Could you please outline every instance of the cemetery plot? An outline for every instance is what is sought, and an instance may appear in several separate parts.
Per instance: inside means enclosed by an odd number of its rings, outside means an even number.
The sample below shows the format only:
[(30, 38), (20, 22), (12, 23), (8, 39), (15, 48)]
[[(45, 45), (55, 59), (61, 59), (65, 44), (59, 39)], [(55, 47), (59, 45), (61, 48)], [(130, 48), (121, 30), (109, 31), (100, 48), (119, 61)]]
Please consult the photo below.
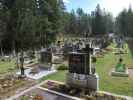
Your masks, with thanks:
[[(128, 48), (126, 48), (128, 52), (128, 54), (121, 55), (121, 58), (122, 56), (124, 62), (122, 63), (126, 64), (127, 69), (128, 67), (129, 73), (129, 77), (112, 77), (110, 73), (111, 73), (112, 69), (115, 67), (119, 60), (119, 59), (118, 55), (114, 55), (112, 52), (115, 47), (115, 43), (113, 43), (106, 48), (111, 49), (109, 50), (103, 50), (107, 52), (105, 53), (103, 53), (103, 57), (98, 57), (97, 60), (96, 67), (96, 71), (99, 75), (100, 76), (99, 85), (100, 90), (118, 94), (122, 95), (133, 96), (133, 87), (132, 89), (133, 79), (132, 75), (133, 69), (132, 71), (133, 67), (133, 61), (131, 53)], [(65, 82), (66, 81), (66, 77), (67, 73), (66, 71), (58, 71), (60, 72), (53, 74), (55, 75), (51, 75), (43, 79), (43, 80), (46, 79), (54, 80), (59, 81)], [(117, 84), (118, 83), (120, 84)]]
[(47, 82), (46, 80), (42, 86), (41, 84), (41, 88), (46, 88), (50, 90), (55, 91), (58, 93), (64, 94), (70, 96), (71, 96), (71, 98), (77, 97), (75, 98), (79, 99), (78, 98), (82, 100), (82, 99), (85, 100), (83, 99), (87, 100), (89, 99), (90, 100), (126, 100), (126, 98), (119, 96), (114, 96), (116, 95), (100, 92), (94, 92), (86, 89), (86, 90), (75, 88), (73, 88), (69, 86), (65, 85), (65, 83), (55, 81), (49, 80)]
[[(54, 68), (55, 67), (50, 68), (46, 66), (45, 68), (45, 64), (41, 65), (41, 66), (38, 64), (33, 67), (27, 68), (25, 70), (25, 75), (29, 78), (36, 80), (41, 79), (43, 77), (54, 73), (57, 72)], [(19, 75), (20, 75), (20, 71), (16, 73), (18, 74)]]
[(115, 69), (116, 70), (113, 70), (111, 74), (112, 74), (112, 76), (126, 77), (130, 76), (129, 75), (128, 70), (128, 67), (127, 69), (125, 64), (123, 64), (123, 60), (124, 59), (120, 58), (118, 63), (116, 64)]
[[(28, 68), (26, 67), (25, 71), (25, 75), (29, 78), (36, 80), (41, 79), (43, 77), (56, 72), (56, 71), (52, 63), (52, 52), (51, 54), (50, 50), (44, 49), (46, 50), (42, 50), (40, 53), (40, 62), (38, 64), (32, 65), (29, 67)], [(16, 73), (19, 74), (20, 74), (20, 70), (19, 72)]]
[(26, 89), (27, 88), (28, 88), (36, 84), (36, 82), (32, 80), (25, 78), (27, 79), (18, 79), (20, 78), (15, 76), (17, 75), (13, 76), (15, 75), (7, 75), (3, 77), (0, 77), (0, 99), (2, 99), (2, 100), (15, 94), (18, 92), (18, 93)]
[(55, 92), (45, 88), (40, 87), (36, 87), (38, 88), (35, 88), (31, 90), (29, 90), (29, 91), (24, 93), (18, 97), (14, 99), (17, 100), (21, 100), (19, 99), (24, 100), (75, 100), (77, 99), (72, 99), (68, 96), (62, 95), (58, 93), (55, 93)]

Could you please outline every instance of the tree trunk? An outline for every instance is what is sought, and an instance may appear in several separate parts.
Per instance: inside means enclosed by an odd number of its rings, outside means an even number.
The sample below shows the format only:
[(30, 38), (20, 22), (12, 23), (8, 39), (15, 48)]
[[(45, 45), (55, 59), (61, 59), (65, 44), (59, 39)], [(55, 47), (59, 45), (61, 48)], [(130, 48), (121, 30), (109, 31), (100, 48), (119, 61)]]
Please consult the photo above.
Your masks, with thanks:
[(24, 59), (23, 54), (23, 50), (21, 50), (21, 54), (20, 61), (21, 66), (20, 64), (21, 72), (21, 76), (25, 75), (24, 70), (24, 65), (23, 67), (24, 63)]
[(19, 56), (17, 52), (16, 58), (17, 56), (16, 61), (16, 66), (19, 70), (20, 69), (19, 64)]
[(13, 57), (16, 56), (15, 44), (15, 41), (13, 41), (12, 45), (13, 49), (12, 47), (13, 53), (12, 51)]
[(1, 48), (1, 55), (3, 58), (4, 54), (2, 46), (2, 43), (0, 41), (1, 46), (0, 50)]

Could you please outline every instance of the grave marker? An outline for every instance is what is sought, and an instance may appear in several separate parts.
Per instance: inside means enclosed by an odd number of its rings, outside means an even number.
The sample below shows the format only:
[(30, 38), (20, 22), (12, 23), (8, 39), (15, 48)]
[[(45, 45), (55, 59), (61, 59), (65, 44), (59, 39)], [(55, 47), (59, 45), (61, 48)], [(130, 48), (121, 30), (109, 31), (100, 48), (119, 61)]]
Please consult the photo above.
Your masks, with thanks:
[(87, 47), (82, 50), (78, 52), (73, 52), (69, 53), (69, 71), (67, 75), (67, 84), (73, 87), (79, 88), (90, 89), (94, 90), (98, 90), (99, 84), (99, 79), (98, 75), (94, 72), (91, 72), (91, 55), (93, 54), (93, 50), (95, 50), (89, 46), (91, 45), (89, 44), (85, 46)]

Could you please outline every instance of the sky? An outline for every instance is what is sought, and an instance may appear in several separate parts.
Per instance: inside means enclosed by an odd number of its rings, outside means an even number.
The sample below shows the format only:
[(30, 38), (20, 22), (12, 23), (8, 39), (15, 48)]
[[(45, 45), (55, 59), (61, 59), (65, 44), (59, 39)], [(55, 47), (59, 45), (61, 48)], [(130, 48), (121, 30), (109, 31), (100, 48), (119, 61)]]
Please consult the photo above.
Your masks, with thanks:
[(97, 4), (100, 4), (100, 6), (103, 10), (103, 8), (107, 9), (105, 10), (110, 12), (115, 16), (117, 16), (119, 12), (123, 10), (125, 8), (129, 8), (129, 5), (131, 5), (133, 9), (133, 0), (63, 0), (66, 6), (67, 10), (67, 11), (71, 11), (71, 9), (76, 9), (80, 7), (81, 8), (85, 11), (85, 12), (90, 13), (90, 12), (95, 10)]

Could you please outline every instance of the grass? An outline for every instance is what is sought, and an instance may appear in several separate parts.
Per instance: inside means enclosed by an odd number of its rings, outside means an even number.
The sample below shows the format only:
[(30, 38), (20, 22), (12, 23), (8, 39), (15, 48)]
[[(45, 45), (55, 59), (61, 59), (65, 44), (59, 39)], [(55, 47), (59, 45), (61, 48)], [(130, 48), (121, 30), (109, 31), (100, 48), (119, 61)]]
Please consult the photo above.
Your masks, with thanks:
[[(106, 54), (105, 55), (103, 58), (98, 58), (97, 61), (97, 65), (96, 63), (97, 68), (96, 68), (98, 75), (99, 73), (100, 81), (100, 86), (99, 86), (101, 91), (106, 91), (114, 93), (121, 95), (133, 96), (133, 77), (131, 78), (132, 77), (125, 78), (127, 77), (113, 77), (109, 75), (109, 71), (110, 72), (112, 68), (114, 68), (117, 63), (119, 59), (119, 56), (114, 55), (114, 54), (110, 52)], [(56, 73), (47, 77), (42, 79), (43, 80), (47, 80), (47, 79), (59, 81), (65, 82), (66, 76), (67, 71), (60, 71)], [(130, 51), (128, 50), (129, 53), (122, 56), (124, 60), (124, 62), (129, 68), (129, 66), (133, 68), (133, 61)], [(112, 44), (108, 47), (111, 48), (112, 48), (116, 45)]]
[[(111, 70), (116, 64), (119, 58), (120, 57), (118, 57), (111, 53), (108, 54), (103, 57), (105, 58), (102, 58), (98, 59), (97, 64), (97, 73), (99, 74), (100, 78), (100, 90), (106, 91), (118, 94), (124, 95), (133, 96), (133, 78), (116, 77), (113, 77), (109, 75), (109, 73)], [(130, 63), (130, 59), (127, 57), (129, 56), (125, 56), (124, 62), (125, 60), (126, 64), (128, 64), (128, 60)]]
[(46, 80), (53, 80), (58, 81), (65, 82), (66, 78), (66, 75), (67, 71), (59, 71), (55, 73), (46, 77), (42, 78), (41, 81)]
[[(110, 53), (107, 54), (103, 57), (105, 58), (99, 58), (97, 62), (97, 73), (99, 74), (100, 78), (100, 90), (106, 91), (118, 94), (124, 95), (133, 96), (133, 78), (129, 77), (128, 78), (124, 77), (126, 78), (122, 77), (111, 77), (109, 74), (109, 73), (114, 66), (115, 68), (115, 66), (117, 63), (120, 57), (118, 55), (114, 55), (114, 54), (110, 52)], [(122, 55), (123, 60), (127, 67), (132, 67), (133, 69), (133, 61), (130, 50), (127, 48), (127, 44), (126, 46), (127, 51), (128, 49), (128, 54), (126, 54)], [(112, 46), (114, 46), (113, 44)]]
[(0, 61), (0, 74), (4, 74), (9, 72), (13, 70), (15, 70), (15, 62), (14, 61), (8, 62), (9, 61), (2, 62), (4, 61)]

